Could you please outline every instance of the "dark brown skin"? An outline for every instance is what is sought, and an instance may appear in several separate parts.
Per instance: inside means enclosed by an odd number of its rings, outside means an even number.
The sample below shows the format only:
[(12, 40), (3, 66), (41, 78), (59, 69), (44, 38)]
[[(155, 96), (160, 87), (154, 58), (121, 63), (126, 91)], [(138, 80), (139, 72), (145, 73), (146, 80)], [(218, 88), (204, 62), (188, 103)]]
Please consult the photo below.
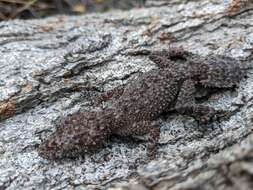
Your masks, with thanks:
[(93, 152), (100, 148), (103, 144), (108, 138), (111, 133), (110, 126), (110, 118), (107, 118), (99, 112), (84, 112), (82, 113), (78, 112), (65, 118), (58, 121), (57, 126), (58, 126), (56, 132), (52, 134), (49, 138), (40, 145), (39, 150), (40, 155), (45, 158), (50, 159), (65, 157), (69, 157), (73, 158), (80, 154), (88, 153)]
[[(210, 107), (194, 104), (193, 95), (196, 90), (195, 85), (200, 85), (204, 87), (229, 88), (237, 86), (241, 79), (246, 76), (245, 70), (250, 68), (241, 62), (229, 57), (214, 55), (203, 57), (187, 52), (182, 49), (172, 49), (168, 51), (153, 52), (148, 56), (160, 67), (143, 74), (136, 79), (132, 81), (124, 87), (118, 87), (114, 92), (116, 98), (114, 99), (111, 107), (97, 112), (89, 112), (77, 113), (68, 117), (62, 121), (58, 122), (59, 127), (51, 136), (40, 145), (39, 150), (39, 154), (43, 157), (49, 159), (54, 159), (66, 157), (75, 157), (81, 154), (97, 151), (106, 142), (111, 135), (116, 134), (122, 136), (135, 136), (149, 134), (148, 156), (152, 159), (156, 154), (157, 143), (159, 138), (159, 124), (157, 120), (162, 113), (173, 110), (181, 114), (189, 115), (202, 122), (210, 121), (218, 112)], [(177, 59), (181, 59), (184, 63), (172, 63)], [(110, 97), (113, 93), (111, 90)]]

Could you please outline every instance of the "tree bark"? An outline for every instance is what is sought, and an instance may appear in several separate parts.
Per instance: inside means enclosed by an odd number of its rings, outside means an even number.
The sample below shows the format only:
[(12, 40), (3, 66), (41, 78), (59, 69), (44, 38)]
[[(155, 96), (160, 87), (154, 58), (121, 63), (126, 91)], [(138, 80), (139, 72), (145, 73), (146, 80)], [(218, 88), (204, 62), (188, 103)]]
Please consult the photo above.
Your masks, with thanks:
[(171, 114), (163, 118), (158, 155), (157, 159), (147, 163), (145, 159), (147, 142), (123, 142), (115, 139), (97, 153), (73, 160), (47, 161), (38, 156), (37, 148), (39, 143), (55, 130), (53, 121), (74, 112), (92, 109), (91, 99), (98, 94), (125, 83), (139, 73), (147, 71), (156, 67), (146, 56), (135, 54), (140, 50), (158, 50), (181, 46), (189, 51), (203, 55), (213, 53), (244, 58), (251, 57), (253, 48), (253, 4), (249, 1), (211, 1), (207, 0), (189, 1), (147, 1), (145, 8), (123, 11), (117, 11), (101, 14), (91, 14), (80, 16), (58, 16), (37, 20), (17, 20), (0, 23), (0, 185), (0, 189), (97, 189), (116, 189), (252, 189), (253, 169), (252, 101), (253, 87), (253, 74), (241, 82), (239, 88), (213, 94), (205, 103), (218, 109), (225, 109), (232, 113), (229, 118), (224, 118), (201, 130), (197, 127), (196, 121), (189, 117)]

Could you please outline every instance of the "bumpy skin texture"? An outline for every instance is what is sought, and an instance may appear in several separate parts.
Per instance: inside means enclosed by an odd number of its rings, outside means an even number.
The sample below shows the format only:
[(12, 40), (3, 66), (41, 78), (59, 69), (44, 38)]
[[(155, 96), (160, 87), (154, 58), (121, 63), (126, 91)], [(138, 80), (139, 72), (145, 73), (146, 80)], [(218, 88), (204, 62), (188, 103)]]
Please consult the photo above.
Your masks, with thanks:
[[(249, 69), (249, 65), (244, 65), (240, 61), (227, 57), (216, 55), (212, 55), (204, 57), (190, 53), (182, 49), (171, 49), (167, 51), (164, 50), (156, 52), (152, 52), (148, 57), (160, 67), (145, 73), (132, 81), (124, 87), (118, 87), (114, 93), (115, 98), (110, 108), (105, 109), (97, 112), (85, 112), (72, 115), (63, 120), (58, 122), (58, 128), (51, 136), (40, 145), (39, 152), (42, 157), (49, 159), (53, 159), (67, 157), (74, 157), (78, 155), (95, 151), (105, 143), (111, 134), (116, 134), (122, 136), (133, 136), (149, 134), (148, 154), (150, 158), (154, 158), (159, 137), (159, 124), (157, 120), (161, 113), (173, 110), (181, 114), (189, 115), (195, 118), (199, 121), (206, 122), (213, 118), (217, 113), (214, 109), (206, 106), (195, 104), (194, 99), (195, 86), (198, 85), (205, 87), (230, 88), (237, 85), (246, 74), (245, 69)], [(103, 94), (104, 99), (112, 97), (113, 91), (108, 94)], [(175, 60), (180, 60), (184, 63), (175, 63)]]
[(70, 157), (73, 158), (81, 154), (93, 152), (100, 148), (106, 141), (111, 133), (110, 127), (111, 123), (110, 122), (110, 118), (108, 118), (106, 114), (102, 114), (99, 112), (78, 112), (68, 116), (64, 119), (60, 119), (56, 124), (57, 128), (56, 132), (52, 134), (49, 138), (40, 145), (39, 152), (44, 158), (50, 159), (66, 157)]
[(171, 65), (171, 61), (178, 59), (184, 60), (185, 64), (190, 67), (189, 68), (192, 75), (192, 79), (197, 83), (204, 87), (227, 88), (229, 88), (237, 86), (241, 80), (243, 78), (247, 76), (247, 70), (251, 69), (252, 67), (249, 62), (250, 61), (244, 60), (245, 61), (235, 59), (231, 57), (220, 55), (216, 55), (212, 54), (207, 56), (202, 56), (195, 54), (193, 54), (180, 48), (175, 48), (168, 51), (164, 51), (154, 52), (150, 54), (149, 58), (159, 65), (161, 68), (165, 68)]

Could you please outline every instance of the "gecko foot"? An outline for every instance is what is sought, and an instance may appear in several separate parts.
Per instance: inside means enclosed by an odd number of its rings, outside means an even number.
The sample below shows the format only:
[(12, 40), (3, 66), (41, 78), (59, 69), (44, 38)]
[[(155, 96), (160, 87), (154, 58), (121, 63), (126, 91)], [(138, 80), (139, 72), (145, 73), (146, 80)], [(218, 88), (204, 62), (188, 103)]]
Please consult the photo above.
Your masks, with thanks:
[(157, 152), (157, 147), (160, 134), (160, 127), (152, 127), (150, 131), (149, 138), (149, 143), (147, 149), (147, 155), (150, 160), (152, 160), (156, 158)]
[(185, 106), (177, 107), (176, 110), (179, 113), (184, 115), (188, 115), (196, 119), (199, 123), (203, 124), (208, 123), (214, 121), (218, 120), (217, 119), (222, 117), (226, 115), (227, 113), (227, 111), (223, 110), (216, 110), (213, 108), (208, 106), (196, 105), (192, 106), (188, 105), (190, 106)]

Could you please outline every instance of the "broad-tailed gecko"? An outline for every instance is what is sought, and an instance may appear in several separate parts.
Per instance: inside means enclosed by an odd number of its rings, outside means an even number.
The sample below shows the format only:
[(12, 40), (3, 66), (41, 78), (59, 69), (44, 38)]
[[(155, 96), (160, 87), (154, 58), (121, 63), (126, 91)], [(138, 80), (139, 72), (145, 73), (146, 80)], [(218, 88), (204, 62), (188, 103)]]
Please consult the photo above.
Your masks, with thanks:
[[(131, 81), (125, 86), (120, 86), (108, 94), (115, 96), (110, 107), (99, 111), (93, 111), (79, 112), (69, 116), (59, 121), (56, 131), (52, 134), (43, 142), (39, 145), (39, 154), (43, 157), (49, 159), (54, 159), (66, 157), (75, 157), (79, 155), (96, 151), (104, 144), (108, 141), (109, 137), (114, 134), (122, 136), (137, 136), (149, 134), (149, 143), (147, 149), (148, 154), (151, 158), (155, 158), (159, 138), (160, 128), (157, 120), (162, 113), (173, 110), (181, 114), (189, 115), (202, 122), (206, 122), (215, 117), (218, 112), (211, 107), (201, 105), (194, 102), (194, 94), (196, 90), (195, 86), (198, 85), (205, 87), (226, 88), (231, 88), (238, 85), (242, 78), (246, 76), (246, 71), (251, 67), (243, 62), (229, 57), (218, 55), (201, 56), (186, 51), (180, 48), (173, 49), (168, 50), (156, 51), (149, 53), (149, 58), (158, 65), (158, 68), (146, 72)], [(176, 60), (182, 60), (183, 63), (177, 63)]]

